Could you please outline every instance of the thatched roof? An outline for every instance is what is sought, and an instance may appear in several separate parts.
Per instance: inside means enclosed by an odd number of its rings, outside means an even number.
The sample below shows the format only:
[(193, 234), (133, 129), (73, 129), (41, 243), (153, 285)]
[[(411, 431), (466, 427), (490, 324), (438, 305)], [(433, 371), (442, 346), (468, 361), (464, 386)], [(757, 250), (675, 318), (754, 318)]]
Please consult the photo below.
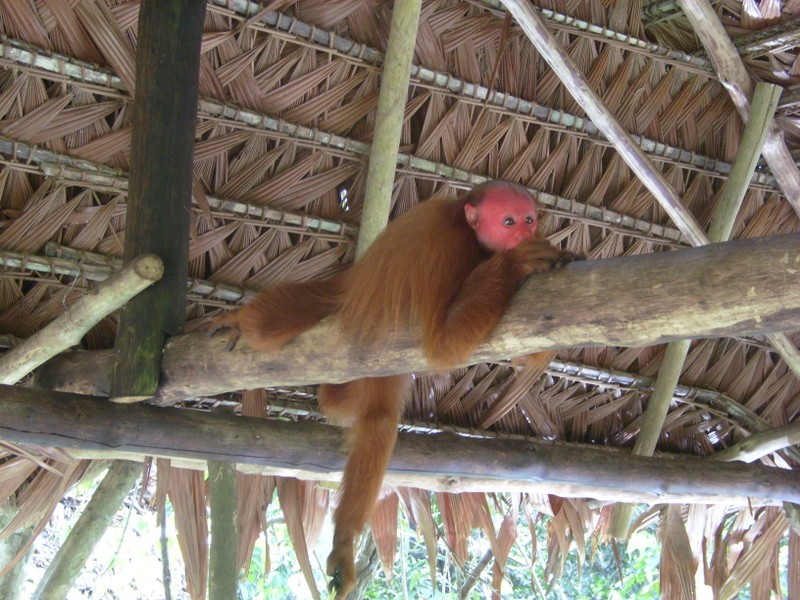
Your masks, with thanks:
[[(779, 236), (800, 231), (800, 177), (794, 164), (800, 151), (798, 2), (715, 2), (714, 9), (736, 52), (709, 57), (695, 33), (700, 16), (671, 2), (533, 2), (541, 18), (615, 121), (645, 156), (679, 206), (670, 207), (645, 183), (560, 79), (499, 1), (425, 0), (422, 7), (392, 197), (392, 214), (399, 214), (426, 198), (454, 194), (486, 179), (504, 178), (525, 184), (542, 202), (542, 229), (553, 242), (595, 260), (663, 252), (695, 245), (708, 229), (742, 141), (743, 125), (736, 68), (744, 66), (748, 94), (757, 80), (782, 87), (774, 121), (779, 130), (755, 170), (732, 225), (730, 239)], [(192, 186), (187, 332), (271, 282), (309, 279), (342, 267), (354, 259), (392, 8), (390, 3), (360, 0), (273, 1), (260, 6), (238, 0), (209, 0), (202, 43)], [(0, 1), (0, 240), (0, 330), (8, 347), (38, 331), (120, 268), (125, 241), (139, 4), (120, 0), (38, 2)], [(542, 378), (527, 379), (506, 362), (483, 363), (446, 373), (420, 374), (403, 419), (418, 428), (630, 448), (637, 440), (667, 346), (660, 344), (641, 347), (600, 346), (563, 348)], [(708, 456), (757, 433), (792, 424), (790, 441), (757, 457), (765, 466), (800, 469), (796, 427), (800, 412), (800, 331), (692, 340), (658, 437), (658, 451)], [(732, 546), (752, 534), (726, 561), (716, 557), (709, 585), (728, 591), (747, 581), (768, 594), (780, 538), (789, 537), (791, 581), (800, 594), (800, 539), (777, 507), (743, 508), (740, 503), (728, 511), (693, 512), (692, 551), (698, 558), (704, 538), (713, 539), (727, 514), (739, 514), (725, 541)], [(5, 495), (36, 487), (44, 491), (24, 518), (45, 514), (65, 487), (86, 469), (75, 451), (36, 450), (61, 472), (42, 469), (12, 448), (0, 468), (0, 483)], [(318, 421), (313, 380), (308, 386), (273, 388), (180, 400), (179, 408), (233, 407), (248, 415)], [(578, 537), (606, 528), (611, 508), (568, 497), (574, 520), (555, 510), (562, 532)], [(277, 487), (286, 498), (326, 493), (312, 483), (273, 478), (248, 482), (263, 495)], [(118, 320), (112, 315), (91, 328), (81, 341), (84, 350), (112, 349)], [(441, 502), (441, 508), (474, 524), (485, 499), (479, 494), (463, 504)], [(180, 479), (176, 468), (169, 484), (172, 497), (202, 493), (199, 482)], [(316, 527), (328, 497), (302, 512), (307, 526)], [(605, 280), (602, 294), (613, 307), (618, 281)], [(662, 591), (680, 579), (675, 570), (663, 569)], [(764, 566), (741, 574), (748, 555)], [(703, 281), (697, 281), (696, 298), (704, 297)], [(784, 308), (796, 316), (799, 299)], [(718, 537), (719, 553), (730, 550)]]

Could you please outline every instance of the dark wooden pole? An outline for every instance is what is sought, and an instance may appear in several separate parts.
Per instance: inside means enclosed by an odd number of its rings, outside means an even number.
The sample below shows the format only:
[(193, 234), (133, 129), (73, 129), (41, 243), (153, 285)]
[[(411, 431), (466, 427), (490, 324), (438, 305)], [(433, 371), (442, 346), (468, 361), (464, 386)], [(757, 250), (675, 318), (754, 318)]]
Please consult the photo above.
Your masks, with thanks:
[(150, 397), (158, 387), (164, 338), (181, 330), (185, 316), (193, 152), (198, 93), (200, 48), (206, 4), (203, 0), (144, 0), (140, 5), (129, 190), (124, 255), (126, 260), (148, 253), (158, 255), (164, 262), (165, 271), (162, 280), (129, 302), (122, 311), (116, 344), (116, 358), (111, 389), (112, 398)]
[[(387, 484), (445, 491), (533, 491), (563, 496), (644, 502), (715, 503), (747, 505), (750, 496), (754, 504), (777, 504), (781, 501), (800, 502), (800, 473), (793, 471), (741, 463), (710, 463), (698, 458), (637, 457), (618, 450), (514, 440), (465, 438), (452, 434), (415, 434), (402, 432), (388, 471)], [(232, 462), (270, 467), (265, 472), (309, 479), (336, 480), (341, 474), (346, 456), (343, 436), (338, 428), (306, 422), (292, 423), (231, 415), (152, 406), (144, 403), (131, 405), (111, 404), (99, 398), (56, 392), (46, 392), (11, 386), (0, 386), (0, 438), (11, 442), (97, 451), (98, 457), (109, 451)]]

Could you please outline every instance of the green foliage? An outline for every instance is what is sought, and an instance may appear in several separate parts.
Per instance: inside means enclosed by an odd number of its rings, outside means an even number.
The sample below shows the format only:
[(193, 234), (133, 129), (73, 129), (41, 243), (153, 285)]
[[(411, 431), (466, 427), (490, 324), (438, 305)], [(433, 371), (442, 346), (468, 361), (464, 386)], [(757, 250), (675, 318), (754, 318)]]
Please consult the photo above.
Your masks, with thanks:
[[(546, 590), (545, 578), (548, 517), (537, 521), (536, 531), (538, 554), (532, 562), (533, 541), (524, 518), (518, 525), (518, 539), (510, 551), (501, 593), (505, 597), (519, 599), (588, 600), (599, 598), (614, 600), (659, 598), (658, 576), (660, 549), (654, 528), (638, 532), (627, 545), (618, 546), (619, 564), (615, 557), (614, 546), (609, 542), (593, 545), (579, 563), (574, 545), (567, 556), (562, 577)], [(473, 531), (468, 542), (470, 561), (468, 565), (459, 565), (444, 542), (441, 533), (441, 519), (434, 502), (434, 518), (439, 530), (436, 582), (431, 581), (426, 548), (422, 538), (410, 526), (404, 513), (400, 511), (398, 553), (391, 577), (380, 571), (367, 588), (365, 598), (377, 600), (404, 600), (418, 598), (429, 598), (435, 600), (456, 600), (460, 589), (477, 563), (489, 547), (488, 541), (480, 530)], [(292, 584), (300, 580), (299, 568), (284, 539), (281, 552), (272, 551), (280, 561), (266, 578), (253, 567), (242, 587), (242, 600), (304, 596), (303, 588), (294, 588)], [(486, 598), (491, 592), (491, 561), (481, 574), (467, 598)], [(285, 528), (273, 526), (269, 529), (277, 542)], [(261, 588), (253, 587), (255, 574), (264, 581)], [(252, 563), (262, 563), (261, 546)], [(320, 544), (323, 555), (327, 548)]]
[[(567, 549), (561, 576), (551, 583), (548, 579), (548, 534), (554, 525), (550, 517), (536, 513), (532, 532), (524, 515), (517, 524), (517, 537), (509, 552), (500, 592), (502, 598), (528, 600), (659, 599), (659, 572), (660, 550), (656, 520), (646, 529), (637, 531), (627, 543), (616, 544), (593, 537), (586, 540), (586, 556), (579, 556), (575, 542)], [(155, 513), (140, 508), (133, 493), (99, 544), (71, 598), (98, 598), (102, 600), (138, 600), (163, 596), (160, 561), (161, 551)], [(404, 510), (399, 511), (397, 556), (390, 576), (380, 571), (366, 589), (365, 598), (377, 600), (407, 600), (412, 599), (457, 600), (463, 586), (491, 546), (481, 530), (471, 531), (467, 545), (469, 561), (460, 565), (444, 539), (441, 515), (435, 501), (431, 504), (437, 532), (436, 580), (431, 580), (426, 547), (422, 538), (409, 523)], [(250, 567), (240, 576), (237, 600), (293, 599), (311, 597), (302, 574), (278, 503), (273, 501), (268, 508), (266, 533), (256, 542)], [(174, 526), (172, 505), (167, 502), (168, 543), (172, 578), (173, 600), (189, 600), (183, 589), (183, 567)], [(324, 561), (331, 544), (332, 528), (328, 519), (316, 548), (311, 549), (311, 560), (318, 590), (325, 591)], [(62, 502), (60, 512), (69, 511), (69, 518), (53, 517), (62, 524), (46, 534), (54, 545), (67, 534), (84, 501), (73, 498)], [(486, 598), (490, 596), (493, 564), (491, 560), (479, 574), (467, 598)], [(499, 527), (511, 499), (499, 495), (492, 508), (495, 530)], [(785, 590), (788, 549), (785, 536), (781, 542), (781, 578)], [(28, 576), (24, 593), (30, 591), (40, 575), (38, 571), (34, 577)], [(87, 499), (93, 489), (89, 487), (78, 490)], [(750, 597), (749, 585), (739, 595), (744, 600)], [(119, 589), (119, 579), (125, 579), (127, 589)]]

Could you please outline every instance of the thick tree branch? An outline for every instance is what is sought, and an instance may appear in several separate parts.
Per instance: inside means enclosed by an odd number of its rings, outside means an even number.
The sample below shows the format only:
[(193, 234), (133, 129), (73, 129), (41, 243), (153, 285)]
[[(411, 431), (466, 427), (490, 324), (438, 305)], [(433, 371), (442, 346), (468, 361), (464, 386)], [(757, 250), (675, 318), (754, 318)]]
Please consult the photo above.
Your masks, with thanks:
[[(781, 501), (800, 502), (800, 476), (797, 472), (758, 465), (718, 463), (711, 469), (708, 462), (698, 458), (637, 457), (615, 449), (514, 440), (468, 438), (450, 434), (436, 435), (401, 433), (388, 473), (387, 484), (445, 491), (524, 491), (555, 494), (566, 497), (581, 497), (638, 502), (706, 503), (732, 505), (763, 504), (777, 504)], [(265, 473), (337, 482), (346, 459), (341, 429), (309, 422), (285, 422), (147, 405), (121, 405), (90, 397), (0, 385), (0, 440), (98, 452), (130, 453), (196, 459), (227, 461), (256, 466)]]
[[(533, 277), (522, 288), (494, 336), (479, 348), (471, 361), (493, 361), (542, 350), (584, 346), (642, 346), (686, 338), (752, 335), (800, 329), (800, 233), (782, 236), (738, 241), (640, 256), (572, 263), (558, 271)], [(427, 370), (423, 354), (409, 335), (374, 348), (352, 345), (331, 321), (303, 334), (278, 352), (256, 352), (240, 346), (226, 353), (226, 335), (208, 337), (204, 332), (173, 337), (166, 346), (158, 401), (166, 404), (190, 397), (213, 395), (241, 389), (344, 381), (362, 377)], [(59, 355), (41, 368), (36, 381), (40, 387), (100, 395), (108, 394), (109, 352), (88, 352)], [(608, 285), (614, 286), (614, 302), (609, 302)]]

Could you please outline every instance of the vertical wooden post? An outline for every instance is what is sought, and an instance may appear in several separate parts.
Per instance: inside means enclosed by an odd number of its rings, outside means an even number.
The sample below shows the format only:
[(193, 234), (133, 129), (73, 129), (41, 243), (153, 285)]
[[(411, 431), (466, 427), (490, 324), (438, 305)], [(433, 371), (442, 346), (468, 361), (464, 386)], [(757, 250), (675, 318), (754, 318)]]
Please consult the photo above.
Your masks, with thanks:
[(164, 277), (143, 293), (134, 298), (123, 308), (117, 334), (110, 397), (116, 401), (138, 401), (154, 395), (160, 379), (162, 352), (167, 335), (179, 332), (185, 320), (189, 233), (191, 210), (192, 165), (199, 84), (200, 49), (205, 17), (206, 0), (142, 0), (139, 11), (131, 157), (124, 254), (126, 262), (141, 254), (154, 254), (163, 260)]
[(129, 302), (122, 311), (116, 344), (116, 358), (110, 396), (116, 399), (140, 399), (153, 395), (158, 385), (162, 351), (166, 335), (178, 332), (185, 319), (193, 150), (198, 94), (200, 48), (206, 3), (201, 0), (143, 0), (140, 6), (129, 192), (124, 254), (126, 261), (145, 253), (155, 254), (164, 261), (165, 271), (162, 280)]
[(236, 463), (208, 460), (208, 482), (211, 505), (211, 514), (210, 533), (212, 542), (209, 555), (209, 600), (227, 600), (236, 597), (238, 581), (237, 574), (237, 549), (238, 541), (237, 522)]

